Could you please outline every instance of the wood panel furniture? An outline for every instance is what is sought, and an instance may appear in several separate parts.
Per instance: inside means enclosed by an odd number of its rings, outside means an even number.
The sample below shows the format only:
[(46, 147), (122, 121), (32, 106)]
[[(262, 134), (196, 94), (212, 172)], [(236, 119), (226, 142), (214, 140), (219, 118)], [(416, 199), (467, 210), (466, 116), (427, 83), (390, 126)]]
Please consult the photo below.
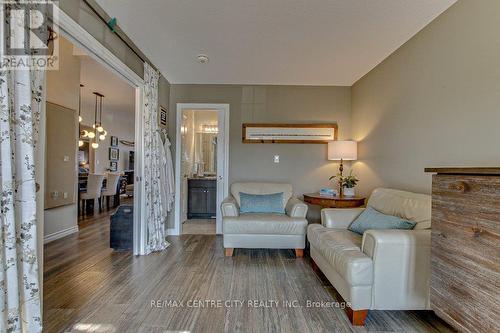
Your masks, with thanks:
[(361, 197), (353, 197), (325, 196), (318, 193), (311, 193), (309, 194), (304, 194), (303, 196), (305, 202), (314, 205), (318, 205), (324, 208), (352, 208), (361, 207), (365, 205), (365, 198)]
[(433, 172), (432, 193), (431, 280), (431, 306), (435, 313), (460, 331), (481, 332), (500, 332), (500, 168), (427, 168), (426, 172)]
[(216, 190), (216, 179), (212, 178), (188, 178), (188, 211), (187, 215), (188, 219), (199, 218), (215, 218), (217, 206), (216, 199), (217, 201)]

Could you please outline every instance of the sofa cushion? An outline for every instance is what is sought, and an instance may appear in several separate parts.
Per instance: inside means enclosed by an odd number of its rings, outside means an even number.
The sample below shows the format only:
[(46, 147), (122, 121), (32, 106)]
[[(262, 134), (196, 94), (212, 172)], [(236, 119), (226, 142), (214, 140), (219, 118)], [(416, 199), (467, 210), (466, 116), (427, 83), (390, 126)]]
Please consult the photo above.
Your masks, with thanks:
[(293, 187), (289, 184), (273, 183), (258, 183), (251, 182), (247, 183), (233, 183), (231, 186), (231, 194), (236, 200), (239, 206), (241, 207), (240, 192), (250, 194), (273, 194), (283, 192), (283, 208), (284, 210), (288, 200), (292, 197), (293, 191)]
[(283, 192), (271, 194), (252, 194), (244, 193), (240, 192), (239, 194), (241, 203), (240, 208), (240, 213), (275, 213), (284, 214), (285, 212), (283, 205)]
[(287, 215), (277, 214), (242, 214), (237, 217), (225, 217), (223, 220), (223, 234), (265, 234), (288, 235), (305, 235), (307, 226), (307, 220), (303, 218), (292, 218)]
[(372, 207), (383, 214), (396, 216), (408, 220), (413, 221), (417, 223), (414, 229), (427, 229), (431, 227), (431, 196), (429, 195), (391, 189), (381, 188), (377, 188), (372, 193), (366, 205)]
[(367, 285), (371, 285), (373, 280), (373, 263), (370, 257), (369, 257), (361, 251), (362, 236), (345, 229), (336, 229), (326, 228), (318, 224), (311, 224), (308, 228), (307, 235), (308, 239), (311, 244), (331, 265), (334, 270), (347, 282), (352, 286)]
[(387, 215), (379, 212), (371, 207), (367, 207), (350, 225), (347, 229), (361, 235), (367, 230), (388, 229), (400, 229), (409, 230), (415, 228), (416, 222), (404, 220), (396, 216)]

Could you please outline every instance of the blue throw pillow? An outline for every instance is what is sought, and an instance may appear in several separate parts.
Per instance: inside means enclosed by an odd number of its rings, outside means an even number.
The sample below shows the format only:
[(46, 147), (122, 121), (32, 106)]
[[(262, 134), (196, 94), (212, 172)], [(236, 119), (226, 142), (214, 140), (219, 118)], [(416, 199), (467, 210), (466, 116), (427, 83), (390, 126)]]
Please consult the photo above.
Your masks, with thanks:
[(375, 229), (405, 229), (410, 230), (414, 228), (416, 224), (416, 222), (405, 220), (395, 216), (383, 214), (371, 207), (367, 207), (350, 225), (347, 230), (349, 230), (362, 235), (366, 230)]
[(249, 194), (240, 192), (240, 213), (277, 213), (284, 214), (283, 199), (283, 192), (280, 193), (259, 195), (255, 194)]

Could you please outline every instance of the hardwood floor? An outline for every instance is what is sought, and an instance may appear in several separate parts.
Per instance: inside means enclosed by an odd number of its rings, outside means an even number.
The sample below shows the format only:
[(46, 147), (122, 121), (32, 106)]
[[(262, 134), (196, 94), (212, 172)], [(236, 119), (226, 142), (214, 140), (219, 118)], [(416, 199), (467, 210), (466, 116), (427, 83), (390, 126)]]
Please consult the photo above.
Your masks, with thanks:
[(215, 219), (191, 219), (186, 221), (182, 225), (182, 234), (188, 235), (186, 234), (211, 235), (216, 235), (216, 223)]
[[(101, 214), (97, 219), (85, 221), (78, 235), (72, 235), (48, 244), (45, 248), (44, 297), (44, 332), (246, 332), (448, 332), (452, 330), (430, 311), (369, 311), (365, 327), (351, 327), (343, 310), (332, 307), (307, 307), (307, 301), (322, 302), (335, 302), (335, 293), (330, 285), (314, 273), (307, 258), (296, 259), (293, 250), (247, 250), (235, 249), (233, 257), (224, 257), (222, 237), (213, 235), (187, 235), (169, 238), (171, 245), (165, 252), (135, 258), (130, 252), (113, 252), (109, 247), (109, 214)], [(205, 304), (205, 300), (221, 300), (222, 304)], [(224, 301), (232, 301), (230, 308), (224, 306)], [(190, 301), (196, 300), (204, 303), (193, 305)], [(262, 301), (261, 307), (251, 301)], [(283, 304), (287, 301), (291, 303), (288, 307)]]

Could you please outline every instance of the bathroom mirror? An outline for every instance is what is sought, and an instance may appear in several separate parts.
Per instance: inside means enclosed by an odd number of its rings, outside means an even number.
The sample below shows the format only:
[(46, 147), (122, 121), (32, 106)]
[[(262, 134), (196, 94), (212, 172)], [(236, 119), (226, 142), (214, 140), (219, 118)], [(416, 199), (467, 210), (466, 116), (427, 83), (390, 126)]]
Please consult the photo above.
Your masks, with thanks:
[(195, 161), (203, 165), (203, 174), (207, 176), (215, 176), (217, 171), (216, 153), (217, 151), (217, 133), (206, 133), (202, 132), (200, 133), (196, 133), (195, 155)]

